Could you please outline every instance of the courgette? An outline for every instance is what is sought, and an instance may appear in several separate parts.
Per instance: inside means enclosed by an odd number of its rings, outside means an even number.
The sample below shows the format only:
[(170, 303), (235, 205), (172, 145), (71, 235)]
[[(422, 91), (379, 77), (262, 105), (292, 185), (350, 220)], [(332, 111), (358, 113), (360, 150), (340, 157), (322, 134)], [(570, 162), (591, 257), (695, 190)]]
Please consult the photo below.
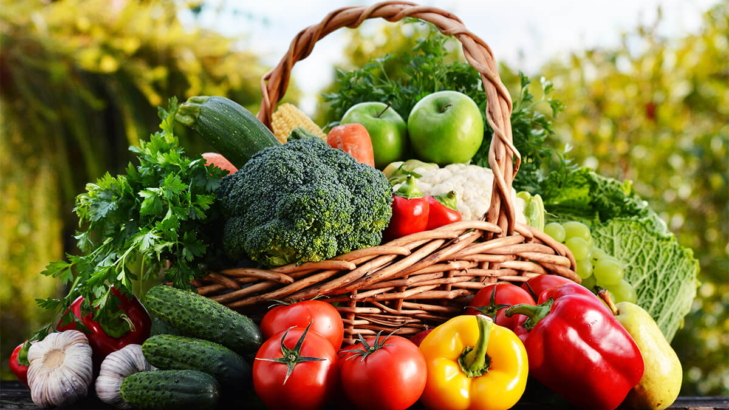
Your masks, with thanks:
[(272, 132), (248, 110), (231, 100), (223, 97), (197, 96), (191, 98), (180, 106), (175, 118), (178, 122), (195, 130), (221, 154), (240, 170), (254, 154), (265, 148), (281, 145)]
[(262, 336), (259, 329), (251, 319), (203, 296), (164, 285), (159, 285), (149, 290), (146, 295), (147, 307), (152, 315), (177, 328), (185, 335), (211, 341), (222, 345), (239, 354), (256, 352), (262, 342)]
[(211, 376), (203, 372), (192, 370), (163, 370), (137, 373), (125, 378), (121, 385), (120, 394), (124, 402), (134, 408), (145, 410), (186, 410), (190, 409), (213, 410), (217, 404), (219, 397), (219, 389), (217, 381)]
[(144, 356), (149, 363), (161, 369), (198, 370), (213, 376), (225, 388), (245, 388), (251, 380), (251, 368), (238, 354), (219, 344), (204, 340), (166, 334), (151, 337), (144, 342), (142, 349)]

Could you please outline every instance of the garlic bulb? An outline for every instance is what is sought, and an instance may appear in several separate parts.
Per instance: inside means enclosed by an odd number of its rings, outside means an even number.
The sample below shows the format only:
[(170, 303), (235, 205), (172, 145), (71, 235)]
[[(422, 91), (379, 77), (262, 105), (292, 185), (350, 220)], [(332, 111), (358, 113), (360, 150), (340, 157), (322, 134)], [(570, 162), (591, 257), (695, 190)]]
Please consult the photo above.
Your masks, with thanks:
[(104, 360), (101, 366), (100, 372), (95, 385), (97, 397), (104, 402), (119, 408), (131, 408), (122, 399), (120, 393), (120, 388), (122, 383), (125, 378), (135, 373), (156, 370), (156, 368), (148, 363), (144, 357), (142, 351), (142, 346), (137, 344), (130, 344), (119, 350), (108, 355)]
[(33, 402), (40, 407), (65, 406), (85, 397), (93, 376), (92, 359), (92, 351), (87, 338), (81, 331), (70, 330), (60, 333), (52, 333), (43, 340), (32, 345), (29, 350), (28, 357), (30, 364), (28, 372), (28, 380)]

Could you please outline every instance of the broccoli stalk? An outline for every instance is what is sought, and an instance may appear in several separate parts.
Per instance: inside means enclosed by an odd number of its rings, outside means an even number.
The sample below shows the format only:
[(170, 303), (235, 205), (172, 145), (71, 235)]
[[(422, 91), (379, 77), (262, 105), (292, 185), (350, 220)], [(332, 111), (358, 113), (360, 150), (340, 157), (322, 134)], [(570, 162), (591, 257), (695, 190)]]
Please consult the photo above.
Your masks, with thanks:
[(225, 178), (218, 193), (224, 208), (226, 219), (223, 236), (225, 252), (231, 260), (238, 260), (246, 256), (268, 268), (292, 263), (316, 262), (358, 249), (379, 245), (392, 213), (391, 207), (392, 199), (390, 185), (383, 173), (367, 165), (361, 164), (344, 151), (330, 148), (322, 139), (293, 139), (282, 146), (267, 148), (254, 155), (248, 163), (236, 173)]

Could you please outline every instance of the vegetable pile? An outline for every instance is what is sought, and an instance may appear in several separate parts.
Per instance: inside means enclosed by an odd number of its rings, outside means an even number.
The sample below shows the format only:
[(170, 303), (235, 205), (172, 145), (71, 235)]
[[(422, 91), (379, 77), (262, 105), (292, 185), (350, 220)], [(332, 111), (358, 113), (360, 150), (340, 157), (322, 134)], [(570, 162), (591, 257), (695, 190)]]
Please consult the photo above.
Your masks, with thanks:
[[(543, 145), (552, 122), (533, 108), (545, 101), (556, 115), (563, 105), (549, 96), (553, 86), (543, 80), (544, 99), (534, 102), (524, 75), (512, 115), (514, 139), (524, 161), (511, 193), (518, 219), (570, 249), (581, 284), (557, 275), (524, 276), (522, 286), (496, 281), (493, 265), (478, 270), (483, 277), (462, 283), (478, 290), (463, 313), (433, 328), (408, 318), (429, 312), (381, 298), (372, 321), (346, 316), (353, 308), (315, 299), (278, 301), (264, 311), (231, 302), (226, 292), (258, 297), (275, 280), (300, 290), (315, 282), (296, 282), (314, 270), (300, 264), (328, 260), (359, 249), (356, 258), (369, 258), (366, 248), (461, 221), (480, 219), (489, 208), (494, 181), (486, 159), (492, 133), (483, 117), (486, 101), (477, 72), (464, 63), (445, 64), (444, 36), (432, 34), (407, 56), (403, 75), (391, 82), (382, 64), (393, 57), (372, 61), (361, 70), (338, 76), (338, 89), (328, 96), (337, 125), (327, 133), (293, 105), (283, 103), (273, 115), (273, 133), (241, 105), (221, 97), (193, 97), (179, 107), (173, 98), (167, 110), (160, 109), (161, 131), (132, 149), (138, 162), (116, 177), (107, 174), (77, 197), (75, 210), (84, 229), (76, 237), (83, 254), (50, 264), (45, 272), (70, 287), (66, 297), (39, 301), (39, 306), (55, 310), (55, 319), (13, 352), (10, 369), (31, 389), (33, 401), (43, 407), (72, 405), (94, 389), (101, 400), (117, 407), (170, 410), (191, 408), (212, 409), (255, 394), (269, 409), (315, 410), (334, 402), (342, 408), (404, 410), (418, 403), (433, 409), (508, 409), (517, 404), (529, 387), (528, 376), (575, 406), (587, 409), (665, 409), (675, 400), (681, 385), (681, 364), (669, 344), (694, 298), (698, 264), (690, 250), (680, 247), (666, 226), (627, 182), (619, 182), (569, 165), (569, 161)], [(191, 127), (220, 152), (188, 158), (174, 134), (174, 123)], [(383, 335), (394, 316), (416, 333), (410, 340), (393, 334)], [(541, 164), (557, 155), (563, 164), (545, 176)], [(356, 327), (344, 347), (345, 325)], [(348, 255), (328, 264), (349, 263)], [(230, 267), (235, 276), (215, 273)]]

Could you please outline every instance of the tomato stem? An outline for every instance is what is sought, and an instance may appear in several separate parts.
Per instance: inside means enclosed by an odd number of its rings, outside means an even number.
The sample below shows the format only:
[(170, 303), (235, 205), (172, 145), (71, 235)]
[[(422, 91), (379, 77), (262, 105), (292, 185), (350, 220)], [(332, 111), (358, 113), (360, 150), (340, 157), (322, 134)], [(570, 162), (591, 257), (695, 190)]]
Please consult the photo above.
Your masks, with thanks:
[(496, 292), (499, 286), (500, 285), (495, 285), (491, 293), (489, 305), (486, 306), (474, 307), (475, 309), (488, 316), (495, 322), (499, 310), (510, 307), (513, 305), (503, 304), (495, 304), (495, 298)]
[(293, 326), (286, 330), (281, 339), (281, 347), (282, 357), (277, 359), (257, 358), (254, 360), (261, 360), (284, 364), (288, 367), (286, 376), (283, 383), (285, 385), (288, 379), (292, 373), (296, 365), (303, 362), (316, 361), (324, 361), (327, 359), (320, 358), (301, 356), (301, 349), (312, 322), (310, 322), (293, 349), (287, 348), (284, 343), (289, 331), (296, 327)]
[(361, 349), (355, 348), (342, 351), (345, 355), (346, 361), (358, 356), (361, 356), (361, 361), (363, 361), (371, 354), (381, 349), (386, 346), (391, 346), (385, 344), (388, 338), (400, 329), (396, 329), (383, 338), (381, 340), (380, 338), (382, 331), (379, 331), (376, 336), (374, 345), (370, 346), (362, 336), (361, 334), (357, 334), (364, 348), (365, 349)]

